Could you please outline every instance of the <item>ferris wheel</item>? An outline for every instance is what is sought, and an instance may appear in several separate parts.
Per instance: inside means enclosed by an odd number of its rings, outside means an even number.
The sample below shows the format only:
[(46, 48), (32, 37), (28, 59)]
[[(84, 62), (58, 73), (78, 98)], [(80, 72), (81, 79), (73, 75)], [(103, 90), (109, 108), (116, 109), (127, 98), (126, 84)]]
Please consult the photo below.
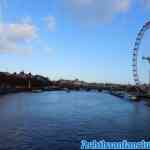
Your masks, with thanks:
[[(135, 83), (138, 87), (140, 84), (140, 80), (138, 72), (138, 54), (141, 42), (144, 36), (145, 32), (149, 29), (150, 29), (150, 21), (148, 22), (146, 22), (141, 29), (138, 34), (136, 38), (135, 45), (134, 43), (133, 56), (132, 62), (133, 72), (133, 78), (135, 82)], [(142, 57), (143, 60), (147, 60), (150, 65), (150, 57)]]

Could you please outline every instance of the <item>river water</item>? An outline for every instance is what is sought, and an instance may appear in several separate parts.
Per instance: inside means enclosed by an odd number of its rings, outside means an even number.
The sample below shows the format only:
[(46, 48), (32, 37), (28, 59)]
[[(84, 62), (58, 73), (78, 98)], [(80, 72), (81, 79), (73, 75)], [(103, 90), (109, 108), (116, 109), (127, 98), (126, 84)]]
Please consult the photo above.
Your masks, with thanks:
[(100, 140), (119, 141), (125, 139), (132, 141), (138, 141), (142, 139), (150, 140), (150, 107), (145, 106), (142, 101), (139, 103), (121, 99), (115, 97), (107, 94), (95, 92), (72, 92), (68, 93), (64, 92), (44, 92), (42, 93), (26, 93), (12, 94), (0, 97), (0, 150), (10, 149), (14, 150), (66, 150), (68, 149), (73, 150), (80, 149), (80, 140), (84, 139), (88, 140), (95, 139)]

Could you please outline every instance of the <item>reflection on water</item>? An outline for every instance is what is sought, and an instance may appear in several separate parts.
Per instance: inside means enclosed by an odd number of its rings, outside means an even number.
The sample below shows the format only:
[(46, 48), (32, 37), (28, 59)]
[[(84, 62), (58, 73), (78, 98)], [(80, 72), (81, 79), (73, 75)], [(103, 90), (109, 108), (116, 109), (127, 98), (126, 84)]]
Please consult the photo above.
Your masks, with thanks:
[(150, 108), (146, 106), (141, 103), (135, 103), (117, 98), (106, 94), (93, 92), (73, 92), (69, 93), (63, 92), (46, 92), (44, 93), (23, 93), (11, 95), (3, 96), (0, 99), (0, 149), (12, 149), (16, 150), (37, 149), (53, 149), (51, 150), (60, 149), (79, 149), (81, 139), (95, 139), (99, 140), (103, 139), (111, 141), (114, 140), (116, 141), (124, 139), (133, 140), (142, 140), (140, 139), (150, 140)]

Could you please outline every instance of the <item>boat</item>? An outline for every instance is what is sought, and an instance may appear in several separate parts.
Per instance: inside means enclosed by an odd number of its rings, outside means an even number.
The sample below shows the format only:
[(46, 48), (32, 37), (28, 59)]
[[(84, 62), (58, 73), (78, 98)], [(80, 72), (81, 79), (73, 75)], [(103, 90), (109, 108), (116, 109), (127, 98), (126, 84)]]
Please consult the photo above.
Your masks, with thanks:
[(124, 98), (125, 94), (124, 92), (120, 91), (111, 91), (110, 94), (117, 97), (122, 98)]
[(135, 101), (140, 101), (140, 100), (139, 96), (130, 94), (127, 94), (127, 98), (130, 100)]
[(32, 90), (32, 93), (41, 93), (43, 91), (40, 89), (36, 89)]
[(66, 92), (69, 93), (72, 91), (70, 89), (66, 89)]
[(101, 91), (105, 94), (109, 94), (111, 92), (107, 90), (103, 90)]
[(68, 93), (71, 91), (69, 88), (63, 88), (64, 91)]

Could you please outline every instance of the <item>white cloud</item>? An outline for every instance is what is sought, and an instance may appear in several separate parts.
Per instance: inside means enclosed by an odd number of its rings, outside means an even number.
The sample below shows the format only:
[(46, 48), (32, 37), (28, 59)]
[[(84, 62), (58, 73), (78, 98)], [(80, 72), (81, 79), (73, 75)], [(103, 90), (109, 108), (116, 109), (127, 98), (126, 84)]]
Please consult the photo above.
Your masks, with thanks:
[(53, 51), (53, 49), (49, 47), (46, 46), (44, 50), (46, 54), (51, 54)]
[(44, 18), (45, 21), (49, 31), (54, 31), (56, 26), (56, 21), (54, 16), (48, 16)]
[(67, 9), (69, 8), (69, 13), (74, 14), (75, 17), (81, 21), (84, 21), (88, 23), (95, 23), (111, 21), (116, 14), (128, 11), (129, 8), (132, 0), (65, 0), (65, 4)]
[(31, 47), (27, 45), (31, 44), (29, 43), (39, 36), (37, 34), (36, 28), (33, 24), (25, 23), (1, 23), (0, 26), (0, 51), (10, 51), (27, 50), (31, 49), (28, 47)]
[(26, 24), (20, 23), (12, 23), (10, 24), (0, 24), (0, 34), (2, 35), (9, 40), (14, 41), (19, 41), (17, 40), (24, 41), (29, 41), (35, 38), (36, 36), (37, 38), (36, 29), (34, 25), (25, 23)]
[(143, 5), (148, 8), (150, 8), (150, 0), (142, 0)]
[(116, 3), (116, 12), (119, 11), (117, 12), (121, 11), (119, 12), (124, 12), (128, 11), (129, 8), (131, 3), (131, 0), (117, 0)]
[(32, 18), (29, 16), (27, 16), (21, 19), (21, 23), (28, 24), (34, 24), (32, 22)]

